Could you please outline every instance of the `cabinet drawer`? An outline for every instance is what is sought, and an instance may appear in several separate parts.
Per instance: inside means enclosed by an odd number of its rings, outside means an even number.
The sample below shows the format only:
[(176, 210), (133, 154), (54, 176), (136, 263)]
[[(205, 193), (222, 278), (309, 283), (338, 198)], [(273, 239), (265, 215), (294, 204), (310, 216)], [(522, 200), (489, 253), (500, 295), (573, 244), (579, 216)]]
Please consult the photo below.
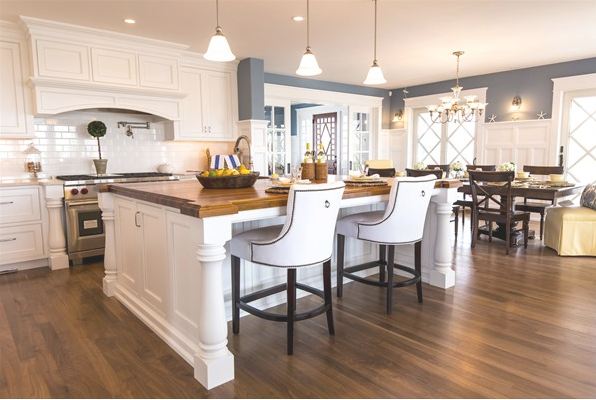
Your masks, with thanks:
[(17, 262), (40, 259), (44, 257), (42, 231), (42, 226), (39, 222), (38, 224), (31, 224), (0, 228), (0, 264), (5, 264), (13, 262)]
[(28, 187), (24, 188), (4, 188), (0, 189), (0, 224), (18, 223), (23, 222), (39, 221), (41, 218), (39, 191), (38, 187)]

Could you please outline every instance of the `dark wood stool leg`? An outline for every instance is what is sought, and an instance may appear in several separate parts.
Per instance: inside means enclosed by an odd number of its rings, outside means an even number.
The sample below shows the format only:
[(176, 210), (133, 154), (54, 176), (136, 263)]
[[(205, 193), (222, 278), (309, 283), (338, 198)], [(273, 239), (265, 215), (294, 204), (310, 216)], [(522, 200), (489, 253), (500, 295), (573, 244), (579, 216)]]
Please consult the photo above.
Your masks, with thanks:
[(393, 298), (392, 300), (393, 286), (394, 262), (395, 246), (390, 245), (388, 246), (387, 265), (387, 279), (386, 310), (387, 314), (391, 314), (392, 310)]
[(288, 269), (287, 272), (287, 354), (292, 356), (293, 352), (293, 342), (294, 322), (296, 307), (296, 269)]
[(540, 214), (540, 239), (542, 242), (543, 238), (544, 222), (544, 212), (543, 210)]
[(416, 283), (418, 302), (421, 303), (423, 302), (422, 286), (421, 273), (421, 241), (415, 243), (415, 269), (416, 273), (420, 276), (420, 280)]
[(529, 227), (529, 218), (525, 220), (524, 220), (523, 224), (524, 236), (524, 247), (526, 250), (528, 245)]
[(325, 305), (329, 307), (326, 312), (328, 328), (330, 335), (335, 335), (333, 316), (332, 305), (332, 298), (331, 275), (331, 261), (329, 260), (323, 264), (324, 297)]
[(232, 315), (233, 319), (233, 333), (238, 335), (239, 331), (239, 313), (240, 311), (238, 302), (240, 297), (240, 259), (235, 256), (231, 256), (231, 262), (232, 284), (232, 305), (233, 311)]
[(458, 235), (459, 216), (459, 207), (455, 207), (453, 210), (454, 214), (455, 235), (456, 240)]
[(384, 265), (386, 261), (386, 246), (381, 244), (380, 246), (379, 244), (379, 263), (380, 261), (379, 270), (379, 281), (384, 283), (385, 279), (385, 265)]
[(345, 236), (337, 234), (337, 239), (337, 297), (341, 298), (343, 294), (343, 280), (344, 258), (345, 240)]

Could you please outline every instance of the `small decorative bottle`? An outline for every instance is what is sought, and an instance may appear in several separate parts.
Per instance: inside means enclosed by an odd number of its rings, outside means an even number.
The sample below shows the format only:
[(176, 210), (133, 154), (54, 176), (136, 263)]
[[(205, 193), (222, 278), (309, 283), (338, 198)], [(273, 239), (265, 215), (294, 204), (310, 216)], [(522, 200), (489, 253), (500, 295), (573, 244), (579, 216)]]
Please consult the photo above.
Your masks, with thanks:
[(309, 163), (313, 163), (313, 153), (311, 150), (311, 146), (309, 142), (307, 142), (306, 145), (306, 151), (304, 155), (304, 161), (302, 161), (306, 164)]
[(323, 146), (320, 142), (319, 145), (317, 156), (317, 163), (324, 163), (325, 161), (325, 154)]

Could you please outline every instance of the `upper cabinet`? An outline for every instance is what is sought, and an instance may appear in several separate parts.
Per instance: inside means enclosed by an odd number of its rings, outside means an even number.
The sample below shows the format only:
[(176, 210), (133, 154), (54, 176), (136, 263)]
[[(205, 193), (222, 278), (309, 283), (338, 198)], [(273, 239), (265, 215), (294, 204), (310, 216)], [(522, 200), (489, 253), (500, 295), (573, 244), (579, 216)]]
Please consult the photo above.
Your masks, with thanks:
[(110, 83), (133, 86), (137, 85), (138, 80), (137, 67), (137, 60), (135, 54), (127, 52), (115, 50), (99, 48), (91, 48), (91, 62), (93, 74), (93, 82)]
[(5, 26), (0, 25), (0, 138), (24, 138), (33, 137), (30, 129), (32, 120), (28, 111), (28, 98), (24, 81), (24, 73), (26, 66), (26, 55), (23, 49), (25, 42), (20, 40), (17, 35)]
[(34, 59), (39, 77), (62, 78), (80, 80), (90, 80), (89, 61), (89, 50), (87, 46), (47, 40), (36, 40), (36, 52), (34, 55)]
[(178, 63), (176, 59), (153, 56), (140, 55), (139, 58), (140, 82), (140, 86), (150, 88), (179, 90), (178, 73)]

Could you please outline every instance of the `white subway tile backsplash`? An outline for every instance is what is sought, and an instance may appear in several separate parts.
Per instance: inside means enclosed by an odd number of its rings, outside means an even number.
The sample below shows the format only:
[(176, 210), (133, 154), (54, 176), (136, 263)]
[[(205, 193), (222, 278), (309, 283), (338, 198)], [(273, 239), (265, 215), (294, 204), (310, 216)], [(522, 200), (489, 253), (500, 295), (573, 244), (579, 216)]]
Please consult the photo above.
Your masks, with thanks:
[[(28, 177), (24, 169), (25, 156), (23, 152), (31, 141), (41, 152), (41, 159), (44, 177), (53, 175), (95, 173), (92, 159), (98, 158), (97, 140), (87, 134), (87, 124), (93, 120), (102, 120), (108, 128), (107, 133), (101, 140), (102, 158), (108, 159), (108, 173), (155, 171), (158, 165), (166, 162), (172, 165), (175, 172), (206, 168), (205, 148), (209, 148), (212, 154), (230, 153), (232, 149), (232, 143), (200, 142), (173, 142), (164, 140), (164, 122), (157, 121), (154, 116), (105, 112), (84, 112), (67, 113), (51, 118), (38, 118), (34, 120), (35, 137), (31, 139), (0, 139), (0, 177)], [(134, 139), (125, 135), (125, 128), (117, 128), (117, 121), (151, 122), (151, 130), (133, 129)]]

